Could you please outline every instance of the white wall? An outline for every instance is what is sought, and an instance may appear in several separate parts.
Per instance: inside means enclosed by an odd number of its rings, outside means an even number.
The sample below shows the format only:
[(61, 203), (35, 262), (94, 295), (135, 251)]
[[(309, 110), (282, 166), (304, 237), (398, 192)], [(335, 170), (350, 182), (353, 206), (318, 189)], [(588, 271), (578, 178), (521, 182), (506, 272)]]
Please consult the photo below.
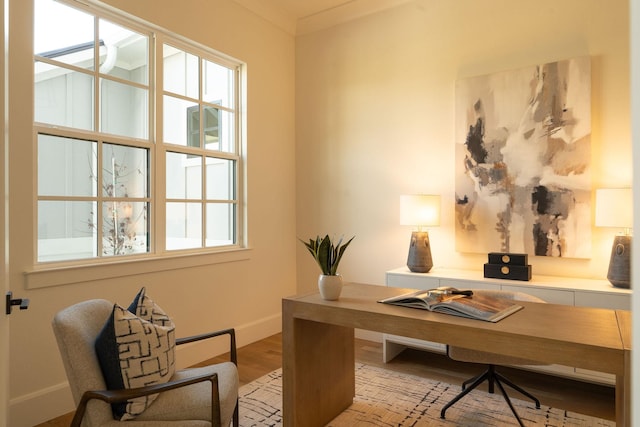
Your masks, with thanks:
[[(357, 20), (297, 38), (296, 46), (296, 110), (297, 234), (304, 238), (320, 233), (357, 235), (344, 257), (341, 271), (346, 280), (384, 284), (384, 271), (405, 265), (411, 228), (399, 225), (399, 195), (414, 193), (439, 193), (443, 198), (441, 226), (430, 231), (433, 259), (435, 266), (481, 270), (487, 255), (456, 253), (454, 241), (454, 113), (455, 80), (590, 54), (592, 61), (592, 165), (593, 187), (630, 185), (632, 177), (629, 82), (629, 6), (627, 1), (574, 0), (558, 1), (459, 0), (445, 1), (416, 0)], [(529, 258), (535, 274), (605, 278), (614, 231), (593, 227), (592, 259)], [(312, 289), (319, 271), (300, 244), (297, 275), (300, 288)]]
[[(237, 327), (239, 344), (243, 345), (281, 331), (281, 298), (295, 293), (295, 249), (294, 82), (294, 37), (281, 30), (230, 0), (218, 0), (214, 2), (177, 2), (173, 0), (108, 0), (110, 5), (122, 8), (132, 14), (246, 62), (248, 96), (246, 114), (247, 128), (247, 200), (249, 243), (248, 259), (188, 268), (172, 259), (161, 264), (172, 268), (160, 272), (152, 265), (143, 263), (133, 269), (135, 273), (115, 279), (91, 280), (73, 284), (25, 290), (24, 272), (33, 270), (33, 262), (30, 258), (34, 219), (33, 197), (31, 189), (35, 187), (32, 135), (32, 107), (33, 91), (30, 79), (32, 34), (31, 1), (11, 0), (10, 117), (10, 220), (9, 268), (10, 286), (16, 296), (30, 298), (31, 306), (27, 312), (16, 311), (11, 317), (10, 340), (10, 425), (14, 427), (31, 426), (71, 410), (71, 399), (66, 386), (66, 379), (50, 325), (51, 319), (57, 311), (76, 302), (92, 298), (104, 298), (127, 305), (140, 287), (146, 284), (149, 295), (175, 319), (178, 337), (230, 326)], [(192, 346), (178, 354), (178, 362), (182, 365), (207, 359), (220, 349)], [(60, 274), (72, 281), (81, 273), (70, 271)]]
[[(630, 183), (632, 173), (629, 96), (629, 6), (627, 0), (544, 0), (521, 2), (502, 0), (409, 1), (401, 6), (295, 39), (230, 0), (211, 2), (176, 2), (172, 0), (110, 0), (106, 2), (248, 63), (248, 196), (250, 260), (148, 273), (125, 277), (25, 291), (23, 273), (34, 265), (26, 254), (32, 232), (34, 180), (31, 143), (30, 1), (11, 0), (10, 163), (10, 286), (16, 296), (31, 298), (32, 304), (28, 312), (16, 312), (11, 319), (10, 426), (29, 426), (70, 410), (70, 399), (49, 323), (55, 312), (77, 301), (98, 297), (126, 303), (143, 284), (156, 301), (176, 318), (179, 336), (230, 325), (237, 326), (241, 345), (280, 330), (280, 298), (297, 290), (314, 289), (318, 269), (297, 239), (321, 233), (357, 235), (343, 261), (341, 272), (348, 280), (383, 284), (385, 270), (405, 264), (410, 229), (398, 225), (398, 195), (413, 192), (439, 192), (444, 198), (453, 196), (454, 83), (457, 79), (583, 55), (592, 55), (592, 159), (594, 187)], [(534, 273), (604, 278), (611, 245), (611, 234), (594, 228), (592, 260), (533, 258)], [(444, 205), (442, 226), (431, 232), (435, 265), (480, 269), (485, 256), (456, 253), (453, 241), (453, 207)], [(183, 360), (201, 360), (209, 356), (197, 348), (178, 355)]]

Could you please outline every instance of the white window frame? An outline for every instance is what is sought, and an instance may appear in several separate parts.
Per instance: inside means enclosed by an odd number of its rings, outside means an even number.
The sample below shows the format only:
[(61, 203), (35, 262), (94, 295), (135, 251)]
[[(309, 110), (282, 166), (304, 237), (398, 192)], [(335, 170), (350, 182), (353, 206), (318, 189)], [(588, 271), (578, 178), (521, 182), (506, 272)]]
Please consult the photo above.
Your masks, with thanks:
[[(226, 67), (234, 71), (234, 109), (229, 109), (222, 106), (217, 106), (221, 110), (233, 111), (236, 118), (233, 131), (235, 136), (233, 153), (209, 150), (202, 148), (178, 145), (164, 142), (163, 126), (157, 126), (157, 154), (156, 170), (165, 172), (165, 161), (167, 152), (185, 153), (212, 158), (236, 161), (235, 216), (236, 241), (232, 248), (241, 245), (244, 240), (243, 214), (244, 210), (241, 203), (243, 199), (242, 183), (243, 171), (242, 146), (241, 142), (243, 133), (241, 123), (242, 116), (241, 111), (242, 103), (241, 98), (242, 76), (242, 66), (237, 62), (213, 53), (211, 49), (187, 41), (174, 35), (157, 34), (155, 42), (156, 57), (161, 58), (163, 54), (163, 45), (167, 44), (203, 59)], [(156, 94), (156, 110), (159, 117), (163, 116), (163, 107), (162, 100), (164, 95), (174, 96), (180, 99), (187, 99), (174, 93), (166, 92), (159, 84)], [(159, 68), (156, 74), (156, 82), (163, 82), (163, 68)], [(206, 221), (204, 212), (202, 217), (203, 243), (204, 247)], [(201, 100), (198, 105), (202, 107), (213, 107), (212, 103)], [(203, 87), (203, 79), (200, 71), (199, 76), (199, 87)], [(206, 203), (206, 194), (202, 194), (200, 201)], [(166, 183), (166, 178), (158, 178), (157, 182)], [(165, 214), (167, 210), (158, 210), (157, 215)], [(159, 238), (166, 238), (166, 233), (160, 233)], [(166, 241), (162, 241), (160, 245), (166, 249)], [(162, 205), (166, 207), (166, 192)], [(159, 222), (166, 224), (164, 216)], [(204, 181), (202, 192), (206, 191)], [(202, 116), (199, 127), (202, 128)]]
[[(37, 224), (34, 224), (34, 267), (25, 273), (25, 286), (30, 289), (145, 273), (240, 260), (249, 258), (246, 229), (245, 174), (246, 146), (246, 115), (244, 109), (246, 98), (246, 73), (245, 64), (205, 46), (113, 9), (102, 7), (100, 3), (93, 1), (86, 5), (64, 0), (60, 0), (66, 4), (144, 34), (150, 34), (149, 45), (149, 140), (124, 139), (135, 142), (127, 145), (149, 147), (149, 197), (151, 201), (148, 214), (150, 243), (149, 253), (108, 257), (100, 257), (58, 262), (37, 263)], [(162, 114), (162, 47), (165, 42), (198, 55), (208, 60), (233, 69), (235, 81), (235, 153), (207, 152), (211, 157), (230, 158), (236, 162), (235, 192), (235, 244), (217, 247), (204, 247), (186, 250), (165, 250), (166, 234), (165, 155), (168, 151), (175, 151), (173, 146), (162, 142), (163, 119)], [(37, 172), (37, 137), (39, 132), (65, 136), (81, 135), (86, 136), (87, 132), (34, 122), (34, 165)], [(34, 189), (34, 208), (37, 216), (37, 189)], [(109, 137), (110, 142), (118, 142), (122, 137)], [(95, 132), (98, 138), (105, 139), (103, 133)], [(199, 201), (205, 204), (206, 198), (204, 194)]]

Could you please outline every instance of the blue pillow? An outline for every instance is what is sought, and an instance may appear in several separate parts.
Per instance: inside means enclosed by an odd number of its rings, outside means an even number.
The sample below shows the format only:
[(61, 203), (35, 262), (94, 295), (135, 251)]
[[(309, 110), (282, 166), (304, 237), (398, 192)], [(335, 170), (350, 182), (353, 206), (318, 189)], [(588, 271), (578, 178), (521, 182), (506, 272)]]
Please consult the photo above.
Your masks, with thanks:
[[(137, 387), (168, 382), (175, 372), (175, 326), (169, 317), (146, 295), (143, 287), (132, 303), (133, 312), (115, 304), (112, 312), (96, 340), (95, 348), (107, 388), (111, 390)], [(130, 420), (141, 414), (156, 398), (158, 394), (138, 398), (130, 399), (125, 402), (112, 404), (112, 408), (115, 418), (122, 421)]]

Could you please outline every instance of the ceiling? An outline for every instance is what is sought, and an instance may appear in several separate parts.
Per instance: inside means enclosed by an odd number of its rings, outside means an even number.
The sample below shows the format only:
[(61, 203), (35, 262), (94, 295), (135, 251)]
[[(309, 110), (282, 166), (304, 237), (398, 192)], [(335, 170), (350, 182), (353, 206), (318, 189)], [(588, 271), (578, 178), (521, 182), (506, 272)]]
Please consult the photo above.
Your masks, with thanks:
[(382, 10), (396, 6), (410, 0), (233, 0), (291, 34), (298, 35), (320, 30)]

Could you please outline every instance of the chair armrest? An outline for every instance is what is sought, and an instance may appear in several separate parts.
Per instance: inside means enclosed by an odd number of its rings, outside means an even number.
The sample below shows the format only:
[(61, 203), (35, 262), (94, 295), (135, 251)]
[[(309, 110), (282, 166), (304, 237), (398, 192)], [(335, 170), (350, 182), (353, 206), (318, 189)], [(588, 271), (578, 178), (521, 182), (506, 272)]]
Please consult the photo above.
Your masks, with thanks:
[(115, 390), (91, 390), (84, 392), (79, 403), (72, 421), (69, 427), (80, 427), (89, 401), (95, 399), (103, 401), (110, 404), (125, 401), (133, 398), (146, 396), (206, 381), (211, 381), (212, 385), (212, 420), (216, 419), (220, 421), (220, 407), (218, 389), (218, 380), (217, 373), (213, 373), (186, 378), (165, 383), (135, 388)]
[(188, 337), (178, 338), (176, 340), (176, 345), (179, 345), (193, 342), (211, 338), (216, 337), (223, 335), (230, 335), (230, 358), (233, 363), (237, 366), (237, 350), (236, 345), (235, 330), (231, 328), (212, 332), (205, 333)]

